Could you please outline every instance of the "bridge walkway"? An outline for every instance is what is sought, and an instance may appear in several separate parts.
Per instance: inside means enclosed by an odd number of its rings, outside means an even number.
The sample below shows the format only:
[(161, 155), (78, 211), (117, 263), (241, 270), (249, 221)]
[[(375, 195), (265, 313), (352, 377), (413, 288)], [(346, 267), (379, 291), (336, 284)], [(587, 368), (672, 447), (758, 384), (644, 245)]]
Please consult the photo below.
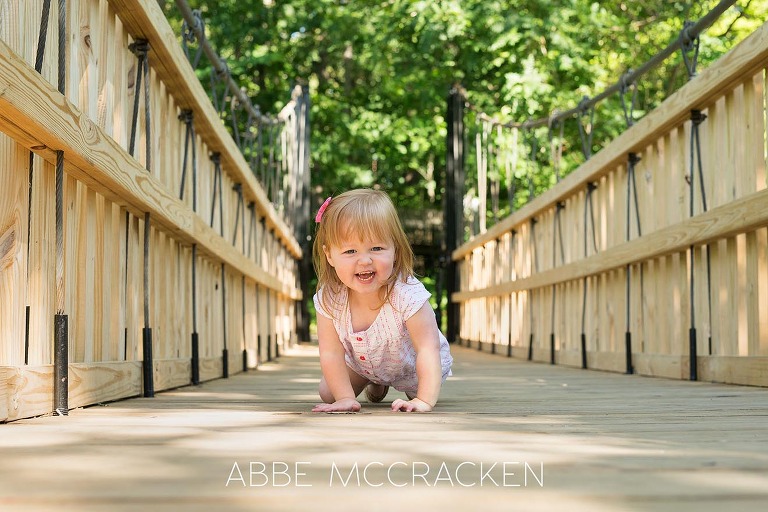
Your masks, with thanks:
[(470, 510), (665, 511), (763, 510), (768, 501), (768, 389), (640, 377), (531, 363), (455, 346), (455, 375), (445, 384), (439, 407), (431, 414), (390, 413), (386, 404), (365, 405), (358, 414), (311, 414), (320, 375), (316, 345), (300, 345), (257, 371), (158, 394), (155, 398), (130, 399), (71, 411), (68, 417), (38, 417), (5, 424), (0, 441), (0, 510), (231, 510), (312, 511), (369, 510)]

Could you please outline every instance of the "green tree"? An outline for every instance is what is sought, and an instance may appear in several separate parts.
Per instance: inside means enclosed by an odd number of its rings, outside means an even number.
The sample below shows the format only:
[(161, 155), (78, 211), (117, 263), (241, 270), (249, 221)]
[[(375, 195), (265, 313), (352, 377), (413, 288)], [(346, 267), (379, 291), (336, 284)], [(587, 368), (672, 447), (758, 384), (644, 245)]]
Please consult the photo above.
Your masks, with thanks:
[[(263, 111), (274, 112), (286, 101), (289, 89), (299, 80), (309, 84), (312, 101), (312, 181), (319, 196), (358, 186), (379, 186), (389, 191), (401, 206), (415, 209), (432, 203), (439, 208), (441, 196), (440, 174), (444, 165), (445, 101), (450, 86), (459, 81), (467, 91), (472, 105), (505, 121), (523, 121), (575, 106), (583, 96), (594, 96), (631, 68), (638, 67), (679, 34), (686, 19), (698, 19), (718, 2), (647, 1), (533, 0), (514, 1), (472, 0), (292, 0), (189, 0), (189, 5), (202, 11), (209, 40), (229, 65), (232, 73)], [(700, 65), (704, 67), (761, 24), (768, 0), (740, 1), (702, 37)], [(678, 55), (640, 83), (636, 110), (639, 115), (652, 108), (688, 78)], [(623, 116), (619, 100), (612, 100), (596, 114), (600, 122), (593, 142), (596, 150), (623, 129)], [(160, 0), (168, 16), (178, 26), (178, 14), (172, 0)], [(569, 128), (568, 145), (576, 145), (576, 128)], [(574, 168), (580, 159), (572, 155), (564, 167)]]

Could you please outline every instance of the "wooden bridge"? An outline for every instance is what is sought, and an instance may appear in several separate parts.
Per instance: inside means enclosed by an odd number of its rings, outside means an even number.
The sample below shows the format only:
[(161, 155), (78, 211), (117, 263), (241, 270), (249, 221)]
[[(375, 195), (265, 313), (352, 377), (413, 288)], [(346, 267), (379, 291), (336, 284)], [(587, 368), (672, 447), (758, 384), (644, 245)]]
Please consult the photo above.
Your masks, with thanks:
[[(248, 129), (234, 138), (222, 124), (223, 106), (212, 104), (155, 0), (70, 0), (64, 17), (55, 1), (0, 2), (0, 239), (0, 423), (0, 503), (3, 509), (204, 508), (291, 510), (304, 506), (336, 508), (338, 498), (382, 510), (406, 502), (425, 509), (522, 508), (533, 510), (719, 510), (725, 505), (760, 511), (766, 502), (768, 387), (768, 184), (766, 178), (768, 26), (764, 26), (547, 192), (503, 220), (465, 240), (457, 219), (446, 216), (449, 234), (448, 331), (458, 365), (434, 415), (391, 415), (384, 406), (366, 406), (359, 415), (312, 415), (320, 366), (306, 328), (308, 176), (306, 91), (295, 90), (280, 113), (270, 117), (242, 106)], [(464, 99), (450, 97), (449, 182), (453, 199), (460, 198)], [(337, 475), (342, 489), (327, 485)]]
[(316, 347), (304, 344), (287, 351), (277, 362), (265, 363), (259, 370), (158, 394), (155, 398), (139, 398), (70, 411), (69, 417), (44, 417), (14, 422), (4, 426), (0, 441), (0, 505), (3, 510), (228, 510), (293, 511), (309, 507), (323, 511), (367, 509), (473, 510), (481, 503), (484, 510), (571, 511), (761, 511), (768, 500), (768, 389), (641, 377), (568, 368), (499, 357), (460, 347), (455, 348), (455, 378), (447, 380), (436, 411), (425, 415), (390, 413), (388, 404), (365, 404), (360, 414), (323, 415), (310, 412), (320, 374)]

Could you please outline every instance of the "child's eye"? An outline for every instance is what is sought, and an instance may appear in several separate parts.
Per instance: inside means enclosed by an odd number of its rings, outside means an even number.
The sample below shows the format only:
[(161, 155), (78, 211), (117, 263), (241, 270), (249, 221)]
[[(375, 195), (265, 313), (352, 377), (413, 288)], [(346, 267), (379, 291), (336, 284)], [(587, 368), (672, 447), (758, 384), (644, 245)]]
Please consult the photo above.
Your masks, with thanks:
[(377, 251), (381, 251), (385, 250), (384, 248), (379, 246), (376, 246), (372, 248), (372, 251), (376, 252)]
[(354, 254), (356, 251), (353, 249), (349, 249), (345, 251), (344, 250), (342, 254)]

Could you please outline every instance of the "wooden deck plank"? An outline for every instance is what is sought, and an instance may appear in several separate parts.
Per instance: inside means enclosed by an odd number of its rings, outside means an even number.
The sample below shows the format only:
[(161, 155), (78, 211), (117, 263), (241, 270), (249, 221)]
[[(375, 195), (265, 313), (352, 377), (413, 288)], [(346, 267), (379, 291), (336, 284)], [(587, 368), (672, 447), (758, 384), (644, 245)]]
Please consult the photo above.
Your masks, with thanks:
[[(523, 509), (536, 511), (693, 510), (761, 510), (768, 499), (768, 389), (639, 377), (531, 363), (454, 346), (456, 365), (434, 414), (390, 414), (387, 404), (364, 405), (361, 414), (311, 414), (320, 373), (315, 346), (301, 346), (257, 371), (159, 394), (153, 399), (132, 399), (70, 412), (70, 416), (22, 420), (1, 426), (0, 507), (4, 510), (134, 510), (141, 507), (157, 510), (300, 510), (344, 510), (363, 505), (372, 510), (391, 509), (395, 501), (420, 510), (472, 510), (480, 500), (485, 510)], [(232, 472), (236, 462), (246, 485)], [(358, 486), (353, 474), (356, 463), (362, 483)], [(501, 465), (508, 463), (506, 487)], [(543, 475), (543, 486), (533, 477)]]

